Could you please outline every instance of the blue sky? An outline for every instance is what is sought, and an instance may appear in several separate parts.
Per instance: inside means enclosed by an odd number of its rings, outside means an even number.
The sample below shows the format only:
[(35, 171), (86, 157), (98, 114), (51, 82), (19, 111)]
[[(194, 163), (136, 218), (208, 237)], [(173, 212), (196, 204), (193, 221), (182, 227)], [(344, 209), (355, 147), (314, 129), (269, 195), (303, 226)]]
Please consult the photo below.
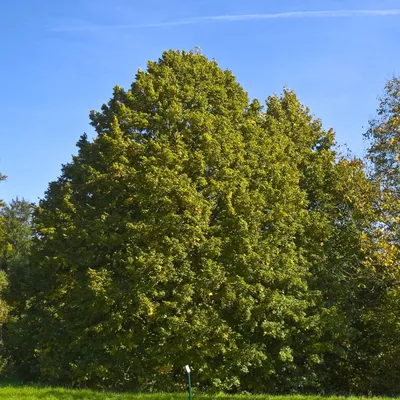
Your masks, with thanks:
[(94, 136), (87, 122), (90, 109), (98, 109), (110, 96), (114, 85), (129, 86), (138, 68), (144, 69), (149, 59), (157, 59), (163, 50), (171, 48), (192, 49), (198, 45), (206, 55), (217, 60), (222, 67), (231, 69), (250, 96), (264, 99), (273, 92), (280, 92), (286, 84), (295, 90), (299, 97), (324, 124), (335, 129), (339, 144), (346, 143), (355, 154), (362, 155), (365, 148), (361, 135), (377, 105), (376, 96), (382, 92), (385, 81), (400, 72), (400, 55), (398, 41), (400, 34), (400, 0), (248, 0), (244, 1), (228, 0), (67, 0), (2, 1), (0, 16), (1, 70), (0, 88), (2, 95), (0, 102), (1, 129), (0, 134), (0, 171), (8, 176), (7, 182), (0, 184), (0, 197), (7, 201), (19, 196), (35, 202), (44, 195), (48, 182), (57, 178), (62, 164), (70, 161), (71, 155), (76, 153), (75, 144), (82, 132)]

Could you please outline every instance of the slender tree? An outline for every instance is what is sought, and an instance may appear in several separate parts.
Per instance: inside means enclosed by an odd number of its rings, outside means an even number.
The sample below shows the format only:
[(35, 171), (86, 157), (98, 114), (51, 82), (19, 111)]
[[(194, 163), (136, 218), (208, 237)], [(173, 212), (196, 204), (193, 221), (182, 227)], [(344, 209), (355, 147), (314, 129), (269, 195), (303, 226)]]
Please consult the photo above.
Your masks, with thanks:
[(367, 154), (372, 166), (372, 177), (380, 190), (379, 195), (374, 203), (377, 219), (364, 239), (364, 246), (368, 254), (365, 264), (369, 268), (370, 274), (371, 290), (375, 295), (370, 307), (366, 308), (363, 317), (365, 324), (366, 337), (369, 342), (365, 341), (363, 350), (368, 361), (369, 390), (379, 392), (399, 393), (400, 389), (397, 377), (400, 370), (399, 356), (400, 352), (400, 330), (398, 324), (398, 317), (400, 310), (399, 296), (400, 272), (400, 173), (399, 165), (400, 158), (400, 80), (395, 77), (388, 81), (385, 87), (383, 96), (379, 97), (379, 103), (375, 118), (370, 121), (370, 126), (364, 137), (369, 141), (369, 148)]

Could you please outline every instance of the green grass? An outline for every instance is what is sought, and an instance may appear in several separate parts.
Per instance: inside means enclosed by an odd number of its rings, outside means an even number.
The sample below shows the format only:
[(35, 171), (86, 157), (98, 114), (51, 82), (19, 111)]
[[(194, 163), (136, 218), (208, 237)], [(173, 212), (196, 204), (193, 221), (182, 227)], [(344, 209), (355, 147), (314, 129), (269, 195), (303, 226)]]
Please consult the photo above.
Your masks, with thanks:
[[(48, 388), (20, 387), (6, 386), (0, 388), (0, 400), (93, 400), (187, 400), (187, 394), (168, 394), (164, 393), (154, 394), (118, 394), (102, 392), (97, 392), (86, 390), (74, 390), (59, 388)], [(349, 400), (360, 400), (363, 398), (349, 397), (346, 398), (337, 396), (324, 397), (318, 396), (279, 396), (259, 395), (255, 396), (245, 395), (199, 395), (194, 396), (194, 400), (210, 400), (214, 399), (223, 400), (244, 400), (248, 399), (257, 400), (317, 400), (321, 399), (328, 400), (344, 399)], [(388, 399), (390, 398), (377, 397), (373, 399), (380, 400)]]

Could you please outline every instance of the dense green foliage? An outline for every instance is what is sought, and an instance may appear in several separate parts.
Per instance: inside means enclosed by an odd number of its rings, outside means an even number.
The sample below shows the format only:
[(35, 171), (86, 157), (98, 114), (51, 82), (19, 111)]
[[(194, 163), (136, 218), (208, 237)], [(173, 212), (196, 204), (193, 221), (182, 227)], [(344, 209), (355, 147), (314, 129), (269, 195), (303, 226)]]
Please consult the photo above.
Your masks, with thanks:
[(3, 255), (3, 269), (8, 272), (9, 288), (4, 292), (9, 306), (7, 345), (14, 369), (24, 377), (77, 386), (117, 390), (183, 390), (182, 367), (189, 363), (193, 368), (194, 383), (203, 390), (264, 393), (310, 392), (385, 393), (400, 392), (395, 375), (399, 373), (398, 226), (395, 151), (398, 129), (398, 81), (390, 82), (380, 110), (367, 135), (371, 140), (370, 157), (375, 166), (373, 177), (368, 175), (362, 160), (341, 156), (335, 149), (334, 132), (323, 127), (289, 89), (268, 98), (264, 106), (257, 100), (251, 101), (232, 75), (199, 53), (168, 51), (156, 62), (150, 62), (146, 71), (139, 71), (129, 90), (116, 87), (109, 102), (89, 115), (97, 136), (91, 141), (83, 134), (78, 143), (78, 154), (62, 168), (61, 176), (50, 185), (31, 222), (31, 205), (16, 201), (2, 211), (4, 237), (8, 246)]
[(18, 198), (7, 205), (3, 203), (0, 206), (0, 270), (0, 322), (1, 326), (0, 330), (1, 334), (0, 363), (2, 371), (7, 364), (10, 358), (8, 352), (4, 349), (3, 342), (3, 338), (7, 336), (8, 322), (16, 317), (14, 304), (21, 304), (20, 309), (25, 309), (24, 297), (25, 289), (24, 285), (29, 279), (26, 270), (30, 253), (30, 247), (33, 231), (31, 216), (33, 205), (24, 200), (19, 200)]
[(400, 197), (400, 172), (399, 168), (400, 156), (400, 81), (397, 77), (387, 82), (383, 96), (379, 100), (379, 105), (376, 118), (370, 121), (370, 126), (365, 136), (369, 141), (370, 145), (367, 155), (372, 164), (372, 172), (371, 176), (380, 190), (374, 205), (376, 217), (375, 222), (367, 233), (364, 246), (369, 255), (365, 263), (371, 271), (370, 278), (370, 307), (365, 309), (364, 314), (368, 334), (369, 344), (365, 343), (364, 351), (369, 362), (366, 370), (372, 391), (386, 392), (390, 391), (398, 393), (400, 389), (398, 378), (400, 367), (400, 328), (399, 324), (400, 302)]
[(368, 158), (372, 161), (374, 168), (374, 176), (386, 187), (391, 187), (400, 190), (400, 171), (399, 166), (400, 160), (399, 156), (400, 152), (400, 78), (394, 78), (387, 82), (383, 96), (381, 95), (376, 118), (371, 120), (369, 129), (364, 136), (370, 140), (370, 146), (368, 150)]
[(1, 270), (5, 272), (10, 282), (10, 286), (6, 292), (6, 296), (8, 304), (15, 303), (19, 303), (23, 299), (26, 288), (23, 286), (30, 283), (25, 282), (30, 278), (26, 274), (33, 234), (33, 229), (32, 214), (34, 206), (25, 200), (17, 198), (7, 205), (4, 205), (0, 211), (0, 215), (2, 219), (4, 232), (4, 248), (1, 259)]
[(32, 225), (31, 216), (33, 209), (33, 205), (23, 199), (19, 199), (17, 198), (7, 205), (3, 204), (0, 211), (0, 215), (2, 218), (2, 225), (4, 233), (3, 239), (5, 244), (7, 245), (2, 254), (1, 261), (1, 270), (8, 270), (11, 268), (11, 264), (17, 259), (22, 258), (26, 258), (30, 248), (32, 236)]

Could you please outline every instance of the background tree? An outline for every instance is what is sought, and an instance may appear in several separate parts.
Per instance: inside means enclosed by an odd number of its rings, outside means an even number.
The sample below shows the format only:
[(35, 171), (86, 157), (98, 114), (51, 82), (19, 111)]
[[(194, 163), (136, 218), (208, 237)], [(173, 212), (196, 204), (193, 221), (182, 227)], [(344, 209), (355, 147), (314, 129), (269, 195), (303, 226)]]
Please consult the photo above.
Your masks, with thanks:
[(10, 263), (12, 263), (14, 259), (27, 256), (25, 255), (29, 253), (32, 236), (32, 220), (31, 218), (34, 205), (23, 199), (15, 198), (17, 199), (11, 201), (11, 203), (2, 207), (0, 214), (2, 216), (4, 231), (4, 239), (7, 244), (7, 249), (3, 253), (1, 261), (1, 268), (4, 270), (8, 270)]
[[(9, 308), (7, 303), (4, 297), (7, 286), (7, 277), (5, 272), (1, 267), (0, 272), (0, 371), (2, 371), (6, 363), (6, 358), (4, 350), (3, 335), (3, 326), (7, 321)], [(5, 233), (4, 220), (0, 214), (0, 254), (5, 252), (7, 248), (7, 244), (5, 238)], [(0, 173), (0, 182), (6, 179), (6, 177)], [(3, 200), (0, 200), (0, 208), (4, 206)]]
[[(5, 243), (4, 238), (4, 230), (3, 221), (0, 215), (0, 251), (3, 251), (4, 247), (5, 247), (4, 244)], [(7, 178), (6, 177), (6, 176), (0, 173), (0, 183)], [(0, 202), (0, 208), (4, 206), (4, 203), (1, 199)]]
[(9, 285), (6, 294), (7, 301), (12, 307), (11, 315), (15, 315), (19, 313), (18, 309), (23, 309), (26, 298), (25, 293), (30, 284), (29, 282), (30, 278), (28, 274), (28, 265), (33, 235), (33, 227), (32, 214), (35, 206), (24, 199), (16, 198), (2, 208), (0, 214), (3, 220), (5, 247), (1, 260), (1, 267), (7, 274)]
[(370, 126), (364, 137), (370, 141), (370, 145), (367, 154), (373, 165), (374, 169), (374, 177), (386, 188), (391, 188), (396, 191), (398, 196), (400, 188), (400, 174), (399, 165), (400, 161), (399, 157), (400, 151), (400, 79), (395, 77), (388, 81), (385, 87), (384, 94), (379, 99), (379, 106), (377, 110), (377, 116), (370, 121)]
[(30, 252), (30, 246), (33, 234), (31, 216), (33, 205), (23, 199), (21, 200), (17, 198), (7, 205), (3, 203), (0, 213), (0, 217), (2, 230), (2, 243), (0, 264), (1, 268), (1, 302), (3, 310), (1, 320), (2, 325), (1, 334), (5, 349), (2, 349), (3, 363), (3, 368), (10, 358), (8, 346), (8, 337), (7, 333), (8, 323), (16, 318), (25, 308), (25, 304), (26, 298), (25, 294), (26, 288), (30, 286), (29, 277), (27, 273), (27, 265)]
[(364, 246), (368, 255), (365, 264), (369, 269), (370, 275), (369, 285), (371, 294), (370, 298), (374, 299), (363, 313), (363, 319), (366, 329), (365, 339), (370, 343), (365, 342), (362, 351), (368, 362), (365, 368), (370, 379), (364, 380), (370, 390), (377, 392), (387, 392), (398, 393), (400, 389), (397, 377), (400, 371), (399, 357), (400, 353), (400, 332), (398, 324), (398, 317), (400, 310), (399, 296), (400, 280), (400, 197), (400, 172), (399, 168), (400, 146), (400, 80), (395, 77), (387, 82), (383, 95), (379, 99), (379, 104), (375, 118), (370, 121), (370, 126), (364, 137), (369, 141), (369, 148), (367, 154), (372, 166), (372, 177), (380, 190), (379, 195), (374, 203), (376, 218), (375, 222), (364, 238)]

